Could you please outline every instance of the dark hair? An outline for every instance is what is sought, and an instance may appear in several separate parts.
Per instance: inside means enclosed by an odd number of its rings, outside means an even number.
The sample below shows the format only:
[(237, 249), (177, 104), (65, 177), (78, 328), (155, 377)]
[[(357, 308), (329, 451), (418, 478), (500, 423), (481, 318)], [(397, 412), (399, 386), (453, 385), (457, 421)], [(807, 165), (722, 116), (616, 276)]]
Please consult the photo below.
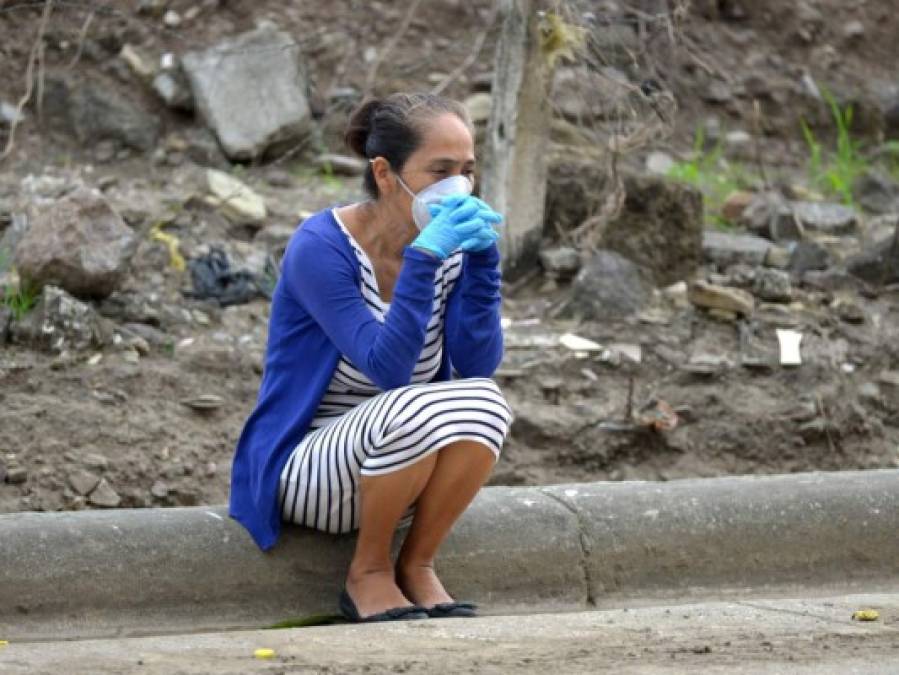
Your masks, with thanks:
[[(362, 103), (351, 115), (344, 138), (348, 148), (366, 160), (381, 156), (388, 161), (394, 171), (401, 171), (408, 158), (420, 145), (422, 138), (422, 125), (427, 120), (446, 113), (455, 113), (471, 130), (472, 126), (466, 107), (458, 102), (441, 96), (425, 93), (395, 93), (383, 99), (370, 99)], [(379, 193), (370, 163), (364, 173), (363, 183), (366, 193), (374, 199), (378, 199)]]

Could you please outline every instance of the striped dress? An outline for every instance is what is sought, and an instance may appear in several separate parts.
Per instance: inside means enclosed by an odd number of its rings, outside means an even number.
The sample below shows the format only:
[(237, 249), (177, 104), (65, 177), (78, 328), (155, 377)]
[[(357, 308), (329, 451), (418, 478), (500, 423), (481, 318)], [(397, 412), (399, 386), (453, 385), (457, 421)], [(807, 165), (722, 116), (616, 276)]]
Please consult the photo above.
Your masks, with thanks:
[[(448, 257), (435, 275), (433, 306), (424, 344), (409, 385), (383, 392), (342, 354), (306, 435), (291, 454), (280, 477), (280, 507), (283, 520), (333, 533), (349, 532), (359, 527), (359, 484), (361, 475), (379, 475), (402, 469), (453, 442), (472, 439), (486, 445), (498, 458), (512, 419), (512, 412), (496, 384), (488, 378), (470, 378), (431, 383), (439, 369), (443, 355), (444, 319), (448, 297), (461, 273), (464, 254), (460, 251)], [(391, 305), (381, 299), (372, 263), (334, 211), (333, 215), (359, 260), (361, 273), (360, 293), (376, 319), (383, 323)], [(406, 523), (415, 513), (411, 506), (403, 519)]]

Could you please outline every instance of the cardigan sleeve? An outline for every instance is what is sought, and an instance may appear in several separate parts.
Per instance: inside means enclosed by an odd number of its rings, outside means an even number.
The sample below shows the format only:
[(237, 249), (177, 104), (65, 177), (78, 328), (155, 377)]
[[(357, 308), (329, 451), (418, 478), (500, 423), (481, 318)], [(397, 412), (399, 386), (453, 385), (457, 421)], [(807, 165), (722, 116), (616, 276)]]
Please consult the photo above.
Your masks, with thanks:
[(441, 261), (435, 257), (409, 247), (404, 248), (404, 261), (397, 279), (390, 307), (383, 324), (377, 321), (365, 302), (359, 288), (355, 266), (335, 246), (317, 234), (300, 231), (285, 255), (282, 274), (287, 291), (309, 314), (340, 352), (384, 391), (409, 384), (425, 341), (427, 325), (432, 314), (434, 278)]
[(501, 273), (499, 269), (499, 254), (496, 244), (480, 252), (466, 253), (462, 273), (449, 297), (445, 322), (446, 344), (453, 368), (463, 377), (490, 377), (502, 361), (503, 353), (503, 333), (501, 325)]

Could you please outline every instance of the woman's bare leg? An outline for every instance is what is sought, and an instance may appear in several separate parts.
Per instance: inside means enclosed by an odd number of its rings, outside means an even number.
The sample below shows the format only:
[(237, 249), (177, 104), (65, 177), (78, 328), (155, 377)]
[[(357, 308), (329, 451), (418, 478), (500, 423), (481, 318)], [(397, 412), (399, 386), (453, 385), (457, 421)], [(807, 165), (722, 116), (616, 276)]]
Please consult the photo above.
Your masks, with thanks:
[(446, 591), (434, 571), (434, 559), (438, 549), (455, 522), (464, 511), (487, 479), (495, 463), (495, 455), (487, 446), (479, 442), (466, 440), (450, 444), (441, 449), (427, 483), (421, 491), (416, 504), (415, 517), (398, 557), (396, 569), (396, 583), (413, 603), (428, 606), (453, 600)]
[(390, 608), (407, 606), (412, 604), (396, 584), (394, 569), (390, 554), (392, 542), (398, 522), (407, 508), (415, 501), (429, 480), (437, 461), (438, 453), (434, 453), (407, 467), (388, 474), (373, 476), (362, 476), (360, 486), (361, 502), (360, 525), (355, 552), (348, 571), (346, 588), (362, 617), (382, 612)]

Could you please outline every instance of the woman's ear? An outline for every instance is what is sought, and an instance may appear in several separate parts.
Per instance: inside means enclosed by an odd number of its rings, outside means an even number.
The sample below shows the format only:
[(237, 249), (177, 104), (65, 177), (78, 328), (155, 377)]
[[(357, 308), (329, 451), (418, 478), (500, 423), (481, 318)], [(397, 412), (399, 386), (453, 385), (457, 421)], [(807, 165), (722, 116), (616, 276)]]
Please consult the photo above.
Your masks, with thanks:
[(389, 162), (382, 156), (377, 157), (369, 160), (375, 181), (378, 187), (379, 195), (390, 195), (396, 188), (396, 178), (391, 169)]

